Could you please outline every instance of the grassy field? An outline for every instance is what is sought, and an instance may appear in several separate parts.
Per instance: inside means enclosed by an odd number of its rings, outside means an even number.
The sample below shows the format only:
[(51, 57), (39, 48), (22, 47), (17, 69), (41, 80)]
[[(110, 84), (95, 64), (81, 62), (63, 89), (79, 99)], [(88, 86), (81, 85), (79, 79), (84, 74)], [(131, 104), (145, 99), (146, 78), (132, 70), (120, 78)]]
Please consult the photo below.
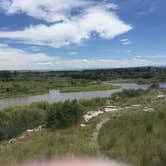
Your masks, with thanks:
[[(24, 132), (22, 131), (32, 127), (37, 127), (35, 123), (37, 122), (37, 125), (41, 125), (47, 123), (43, 121), (43, 116), (45, 117), (48, 110), (56, 107), (57, 103), (51, 104), (41, 102), (39, 103), (34, 103), (29, 106), (17, 106), (4, 109), (0, 111), (0, 117), (3, 117), (0, 120), (0, 124), (4, 124), (0, 126), (0, 137), (3, 133), (3, 126), (6, 127), (6, 124), (9, 124), (8, 132), (13, 131), (13, 128), (17, 127), (16, 133), (14, 137), (14, 143), (9, 143), (10, 138), (0, 142), (0, 165), (7, 166), (16, 164), (26, 160), (41, 159), (45, 158), (47, 159), (56, 156), (65, 157), (82, 156), (86, 156), (88, 157), (96, 155), (96, 147), (92, 141), (92, 134), (95, 129), (96, 124), (95, 120), (89, 124), (86, 128), (81, 128), (80, 123), (71, 127), (64, 129), (58, 129), (52, 128), (54, 129), (45, 128), (41, 131), (30, 133)], [(84, 107), (84, 112), (96, 110), (98, 108), (104, 105), (106, 101), (106, 99), (95, 98), (97, 99), (85, 100), (79, 100), (80, 104)], [(28, 115), (34, 110), (34, 116), (32, 117)], [(42, 113), (42, 117), (38, 116)], [(7, 120), (3, 119), (7, 116)], [(19, 137), (24, 136), (23, 139)], [(23, 120), (21, 119), (18, 118), (23, 118)], [(28, 114), (28, 110), (30, 111)], [(19, 129), (17, 126), (19, 125)]]
[[(57, 89), (68, 86), (71, 86), (71, 82), (73, 82), (69, 79), (61, 79), (51, 78), (47, 78), (45, 79), (41, 78), (39, 79), (25, 80), (20, 80), (5, 82), (0, 82), (0, 98), (3, 98), (27, 96), (39, 94), (46, 93), (50, 90), (48, 89)], [(76, 82), (79, 84), (79, 81)]]
[(95, 151), (95, 147), (91, 142), (91, 134), (95, 128), (95, 124), (92, 123), (92, 124), (85, 128), (81, 128), (78, 126), (72, 127), (67, 129), (54, 131), (48, 130), (44, 130), (40, 132), (33, 133), (23, 139), (18, 140), (13, 144), (9, 144), (8, 142), (4, 142), (4, 143), (0, 145), (0, 165), (7, 166), (12, 165), (19, 163), (23, 161), (37, 159), (44, 159), (42, 158), (48, 159), (55, 156), (60, 157), (87, 156), (89, 157), (95, 155), (96, 149)]
[(79, 80), (60, 78), (50, 78), (42, 79), (44, 78), (40, 78), (38, 79), (30, 80), (22, 81), (24, 80), (18, 81), (20, 80), (14, 81), (4, 82), (0, 82), (0, 99), (7, 98), (15, 97), (19, 97), (35, 95), (46, 93), (51, 89), (57, 89), (61, 91), (62, 92), (75, 92), (88, 91), (105, 90), (109, 90), (117, 88), (119, 88), (118, 86), (114, 86), (111, 84), (104, 84), (95, 82), (91, 83), (93, 82), (86, 80)]
[(139, 113), (131, 115), (114, 118), (112, 119), (103, 126), (100, 132), (99, 140), (100, 148), (101, 152), (110, 157), (128, 162), (135, 166), (164, 166), (166, 163), (166, 107), (166, 103), (155, 104), (155, 112), (149, 112)]

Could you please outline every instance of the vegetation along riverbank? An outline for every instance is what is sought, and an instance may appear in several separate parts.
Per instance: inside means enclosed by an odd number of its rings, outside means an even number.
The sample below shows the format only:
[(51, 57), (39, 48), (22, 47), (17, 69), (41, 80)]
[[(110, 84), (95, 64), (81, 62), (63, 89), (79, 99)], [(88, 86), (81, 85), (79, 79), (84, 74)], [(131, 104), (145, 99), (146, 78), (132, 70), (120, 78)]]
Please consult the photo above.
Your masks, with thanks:
[[(163, 89), (156, 89), (152, 88), (146, 91), (138, 90), (130, 90), (115, 94), (116, 97), (90, 100), (69, 101), (51, 104), (44, 102), (38, 103), (34, 103), (30, 106), (23, 106), (11, 107), (0, 111), (1, 117), (0, 123), (1, 125), (0, 132), (1, 136), (0, 151), (0, 164), (9, 165), (31, 159), (51, 158), (57, 156), (90, 156), (103, 155), (131, 164), (138, 166), (153, 164), (163, 165), (166, 162), (164, 157), (166, 154), (164, 150), (165, 144), (165, 111), (166, 107), (165, 102), (166, 91)], [(82, 117), (89, 112), (93, 112), (96, 114), (93, 118), (87, 121)], [(94, 112), (97, 111), (105, 107), (109, 107), (101, 115)]]

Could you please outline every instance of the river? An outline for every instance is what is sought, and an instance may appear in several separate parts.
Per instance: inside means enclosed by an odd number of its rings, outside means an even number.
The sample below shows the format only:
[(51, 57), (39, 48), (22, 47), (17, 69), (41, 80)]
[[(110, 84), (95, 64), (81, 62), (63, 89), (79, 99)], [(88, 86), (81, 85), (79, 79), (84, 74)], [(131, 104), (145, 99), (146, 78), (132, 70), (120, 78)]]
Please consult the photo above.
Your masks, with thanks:
[(160, 85), (161, 88), (166, 88), (166, 82), (161, 82)]
[(50, 90), (49, 93), (44, 94), (25, 97), (12, 98), (2, 99), (0, 101), (0, 109), (11, 106), (20, 105), (29, 105), (34, 102), (46, 101), (50, 103), (61, 101), (64, 101), (70, 99), (70, 100), (75, 99), (90, 99), (98, 97), (110, 97), (113, 93), (123, 91), (121, 90), (128, 89), (146, 89), (150, 86), (146, 84), (142, 85), (141, 85), (130, 83), (131, 84), (125, 83), (117, 84), (119, 83), (117, 83), (113, 85), (117, 85), (121, 87), (120, 89), (106, 90), (95, 91), (83, 92), (78, 92), (62, 93), (61, 94), (59, 90)]

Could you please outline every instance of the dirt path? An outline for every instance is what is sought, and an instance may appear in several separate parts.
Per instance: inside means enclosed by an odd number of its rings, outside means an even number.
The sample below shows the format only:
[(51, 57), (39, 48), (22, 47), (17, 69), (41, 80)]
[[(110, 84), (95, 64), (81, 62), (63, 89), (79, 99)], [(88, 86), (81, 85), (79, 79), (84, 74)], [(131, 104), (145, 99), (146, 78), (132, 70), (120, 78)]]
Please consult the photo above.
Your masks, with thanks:
[(99, 122), (97, 123), (96, 128), (92, 135), (92, 142), (94, 145), (96, 149), (96, 153), (98, 157), (99, 155), (101, 158), (102, 154), (100, 152), (100, 148), (99, 144), (98, 139), (100, 133), (100, 129), (104, 126), (103, 125), (113, 118), (115, 116), (117, 117), (125, 115), (134, 114), (139, 112), (141, 111), (120, 111), (116, 112), (108, 113), (103, 114)]
[(95, 145), (97, 153), (97, 157), (98, 156), (100, 155), (101, 157), (100, 150), (98, 142), (98, 138), (100, 130), (104, 124), (110, 120), (110, 118), (103, 118), (102, 121), (99, 122), (96, 126), (96, 128), (92, 136), (92, 141)]
[(115, 116), (120, 116), (123, 114), (121, 113), (116, 113), (108, 114), (106, 113), (102, 118), (98, 124), (97, 123), (96, 128), (94, 132), (93, 133), (92, 138), (92, 142), (96, 148), (96, 154), (97, 156), (95, 157), (98, 157), (103, 160), (104, 165), (103, 163), (102, 165), (122, 166), (129, 166), (129, 165), (120, 161), (113, 159), (107, 157), (101, 153), (100, 152), (100, 146), (98, 141), (99, 133), (100, 135), (100, 130), (103, 126), (106, 123), (110, 120)]

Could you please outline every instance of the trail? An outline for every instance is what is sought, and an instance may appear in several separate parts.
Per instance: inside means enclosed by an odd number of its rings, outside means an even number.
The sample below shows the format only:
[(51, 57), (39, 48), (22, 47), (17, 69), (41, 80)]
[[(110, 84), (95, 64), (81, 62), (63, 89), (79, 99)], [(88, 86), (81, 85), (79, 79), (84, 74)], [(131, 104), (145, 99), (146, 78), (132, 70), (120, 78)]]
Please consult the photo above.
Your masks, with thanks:
[(100, 130), (104, 124), (110, 120), (112, 118), (103, 118), (102, 121), (99, 122), (96, 126), (96, 128), (92, 136), (92, 141), (95, 145), (97, 153), (97, 156), (101, 156), (100, 151), (98, 140)]
[(100, 130), (104, 124), (108, 122), (110, 119), (111, 121), (112, 116), (110, 117), (109, 118), (104, 116), (102, 120), (96, 125), (96, 128), (93, 134), (92, 139), (92, 144), (93, 142), (96, 148), (96, 153), (97, 157), (99, 157), (101, 159), (102, 163), (102, 165), (106, 165), (107, 166), (107, 165), (112, 166), (128, 166), (128, 165), (116, 160), (108, 158), (101, 153), (100, 154), (100, 149), (98, 141), (99, 134)]

